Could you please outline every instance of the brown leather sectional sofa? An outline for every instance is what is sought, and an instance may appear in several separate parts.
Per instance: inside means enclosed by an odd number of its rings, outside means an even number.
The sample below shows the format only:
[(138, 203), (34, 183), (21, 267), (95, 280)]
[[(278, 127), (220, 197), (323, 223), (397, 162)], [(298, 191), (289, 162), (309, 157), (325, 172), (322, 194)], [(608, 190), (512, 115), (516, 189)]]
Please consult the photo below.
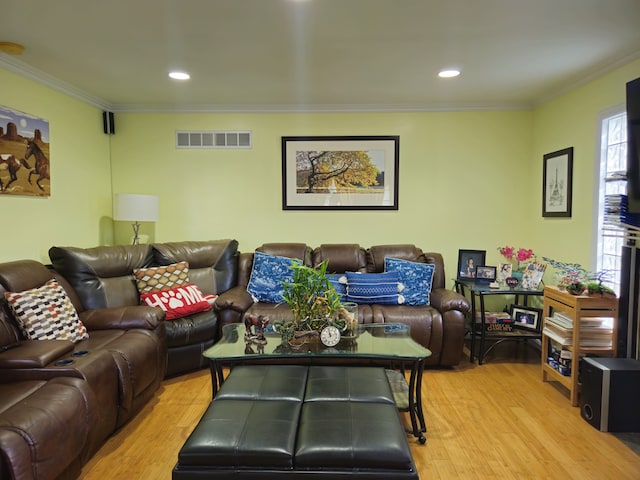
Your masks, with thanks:
[[(287, 306), (254, 302), (247, 290), (252, 268), (254, 252), (240, 253), (235, 239), (205, 242), (181, 242), (147, 245), (98, 247), (94, 248), (54, 247), (50, 250), (51, 266), (25, 259), (0, 265), (0, 478), (21, 479), (77, 478), (82, 466), (115, 430), (132, 418), (155, 394), (163, 378), (207, 366), (201, 353), (218, 339), (224, 324), (241, 321), (246, 311), (287, 317)], [(445, 366), (457, 365), (462, 355), (465, 316), (470, 306), (463, 297), (445, 288), (444, 262), (438, 253), (426, 253), (412, 245), (383, 245), (365, 249), (355, 244), (329, 244), (314, 248), (298, 243), (263, 244), (258, 250), (265, 253), (302, 259), (311, 266), (328, 259), (330, 272), (382, 272), (386, 256), (435, 265), (430, 305), (420, 306), (394, 305), (363, 305), (359, 310), (359, 322), (400, 322), (410, 325), (412, 337), (433, 352), (428, 365)], [(54, 277), (63, 287), (88, 331), (89, 338), (76, 343), (65, 340), (26, 340), (4, 299), (4, 292), (20, 292), (41, 286)], [(205, 294), (218, 294), (215, 309), (166, 322), (163, 310), (141, 305), (133, 274), (133, 269), (179, 262), (189, 262), (189, 279)]]
[[(150, 245), (112, 246), (83, 249), (71, 247), (53, 247), (50, 251), (51, 267), (30, 259), (0, 264), (0, 439), (0, 479), (43, 479), (76, 478), (82, 466), (115, 430), (132, 418), (155, 394), (164, 377), (204, 367), (202, 351), (219, 339), (217, 315), (213, 309), (168, 322), (160, 309), (141, 305), (133, 274), (133, 269), (189, 261), (189, 281), (197, 284), (204, 294), (218, 294), (237, 283), (237, 243), (234, 239), (207, 242), (180, 242)], [(88, 338), (75, 343), (67, 340), (26, 340), (4, 298), (4, 292), (21, 292), (40, 287), (52, 278), (56, 279), (66, 292), (88, 332)]]
[[(324, 244), (315, 248), (303, 243), (266, 243), (255, 250), (263, 253), (303, 260), (308, 266), (315, 266), (328, 259), (327, 272), (336, 273), (352, 272), (375, 273), (383, 272), (385, 256), (415, 262), (435, 264), (430, 305), (386, 305), (372, 304), (358, 306), (359, 323), (403, 323), (411, 326), (411, 335), (418, 342), (433, 352), (425, 364), (429, 366), (456, 366), (461, 360), (465, 333), (464, 318), (470, 307), (469, 302), (462, 296), (451, 290), (445, 288), (444, 258), (438, 253), (428, 253), (413, 245), (381, 245), (364, 248), (357, 244)], [(240, 321), (244, 312), (266, 315), (272, 318), (292, 318), (287, 304), (254, 303), (247, 289), (250, 280), (254, 256), (253, 252), (242, 252), (239, 259), (238, 285), (224, 294), (223, 312), (219, 312), (220, 325)]]

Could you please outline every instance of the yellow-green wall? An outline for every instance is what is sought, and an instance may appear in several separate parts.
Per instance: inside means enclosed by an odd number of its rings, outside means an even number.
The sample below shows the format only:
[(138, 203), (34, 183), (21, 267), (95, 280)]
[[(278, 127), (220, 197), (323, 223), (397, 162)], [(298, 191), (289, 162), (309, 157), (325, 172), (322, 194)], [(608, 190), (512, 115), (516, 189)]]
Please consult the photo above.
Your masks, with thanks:
[[(0, 193), (0, 262), (22, 259), (33, 259), (48, 263), (48, 249), (53, 245), (93, 246), (110, 241), (113, 237), (111, 222), (104, 219), (111, 216), (111, 177), (108, 137), (102, 133), (100, 110), (85, 103), (6, 70), (0, 68), (0, 105), (48, 120), (50, 129), (51, 197), (18, 196)], [(27, 170), (23, 168), (18, 171), (18, 176), (27, 175)]]
[[(530, 230), (536, 250), (543, 255), (570, 263), (579, 263), (591, 270), (595, 270), (595, 231), (597, 223), (597, 198), (594, 194), (597, 170), (596, 166), (600, 159), (599, 142), (601, 113), (618, 105), (624, 109), (627, 82), (640, 76), (640, 60), (636, 60), (565, 94), (536, 109), (533, 114), (533, 136), (532, 163), (534, 167), (532, 188), (536, 194), (536, 208), (526, 214), (531, 221)], [(542, 162), (543, 154), (574, 146), (572, 218), (542, 218), (540, 213), (542, 201)]]
[[(313, 246), (331, 242), (352, 242), (367, 246), (384, 243), (414, 243), (424, 249), (443, 253), (450, 277), (455, 275), (458, 248), (494, 250), (500, 242), (528, 238), (523, 229), (526, 222), (521, 213), (532, 199), (530, 193), (512, 189), (519, 179), (526, 178), (529, 167), (532, 125), (530, 112), (433, 112), (423, 113), (205, 114), (120, 114), (116, 116), (116, 135), (112, 138), (113, 192), (155, 194), (160, 196), (160, 220), (151, 234), (158, 241), (231, 237), (238, 239), (242, 250), (248, 251), (265, 242), (290, 241), (305, 242)], [(281, 205), (281, 137), (298, 135), (400, 135), (399, 211), (283, 211)], [(252, 130), (254, 147), (250, 150), (184, 150), (175, 148), (175, 130)], [(128, 241), (131, 227), (124, 225), (125, 230), (117, 229), (118, 241)]]
[[(299, 241), (315, 245), (331, 242), (354, 242), (366, 246), (383, 243), (414, 243), (424, 249), (444, 253), (448, 278), (455, 276), (458, 249), (487, 249), (487, 264), (497, 264), (500, 260), (495, 248), (505, 244), (533, 248), (538, 254), (589, 265), (592, 247), (593, 194), (599, 111), (624, 103), (624, 83), (640, 75), (640, 61), (635, 61), (529, 111), (503, 111), (372, 113), (116, 113), (116, 136), (103, 135), (99, 109), (0, 68), (0, 104), (48, 119), (51, 129), (52, 196), (47, 199), (1, 195), (3, 218), (1, 262), (26, 257), (47, 261), (46, 252), (51, 245), (91, 246), (130, 241), (131, 225), (111, 220), (112, 193), (146, 193), (160, 196), (160, 222), (143, 225), (142, 231), (155, 241), (196, 240), (230, 237), (238, 239), (242, 251), (249, 251), (264, 242)], [(283, 211), (281, 207), (281, 137), (300, 135), (400, 135), (399, 211)], [(541, 218), (542, 154), (570, 146), (575, 147), (573, 218)], [(175, 130), (252, 130), (254, 147), (249, 150), (180, 150), (175, 148)]]

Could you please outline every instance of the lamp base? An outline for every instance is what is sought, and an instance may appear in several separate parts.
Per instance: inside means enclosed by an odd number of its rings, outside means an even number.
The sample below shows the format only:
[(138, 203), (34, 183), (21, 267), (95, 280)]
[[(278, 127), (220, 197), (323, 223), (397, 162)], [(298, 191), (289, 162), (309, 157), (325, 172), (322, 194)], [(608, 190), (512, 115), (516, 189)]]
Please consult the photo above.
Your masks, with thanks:
[(139, 231), (140, 225), (139, 221), (132, 224), (132, 225), (134, 233), (133, 241), (132, 245), (139, 245), (140, 241)]

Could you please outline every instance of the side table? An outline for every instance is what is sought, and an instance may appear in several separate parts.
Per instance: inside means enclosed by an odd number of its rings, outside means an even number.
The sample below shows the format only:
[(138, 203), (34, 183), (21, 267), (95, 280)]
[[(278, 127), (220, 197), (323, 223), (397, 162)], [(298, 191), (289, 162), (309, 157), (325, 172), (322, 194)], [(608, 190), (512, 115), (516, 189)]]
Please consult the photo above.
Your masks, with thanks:
[[(529, 296), (543, 296), (543, 290), (511, 289), (507, 287), (491, 288), (486, 284), (473, 281), (456, 279), (455, 286), (457, 292), (466, 296), (466, 292), (469, 292), (471, 303), (471, 325), (470, 358), (471, 363), (477, 357), (479, 366), (483, 364), (485, 356), (496, 346), (506, 341), (513, 340), (540, 340), (542, 319), (539, 320), (536, 330), (516, 330), (509, 332), (497, 331), (487, 332), (486, 323), (485, 297), (493, 295), (514, 296), (515, 305), (520, 305), (520, 297), (523, 301), (522, 306), (528, 306)], [(480, 312), (480, 331), (478, 332), (476, 317), (476, 312)], [(488, 339), (493, 342), (489, 347), (485, 346)], [(478, 340), (478, 350), (476, 354), (476, 340)], [(479, 311), (475, 301), (479, 300)]]

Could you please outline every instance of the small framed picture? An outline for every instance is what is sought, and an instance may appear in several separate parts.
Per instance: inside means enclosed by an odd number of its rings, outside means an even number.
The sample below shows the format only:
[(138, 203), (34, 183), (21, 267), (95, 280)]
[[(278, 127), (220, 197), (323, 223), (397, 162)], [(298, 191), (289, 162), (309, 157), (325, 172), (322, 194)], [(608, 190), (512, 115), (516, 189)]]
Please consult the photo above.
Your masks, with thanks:
[(572, 217), (572, 176), (573, 154), (573, 146), (565, 149), (543, 155), (543, 208), (542, 217)]
[(476, 279), (476, 270), (477, 266), (482, 266), (485, 264), (486, 252), (485, 250), (459, 250), (458, 263), (458, 279)]
[(497, 281), (503, 283), (505, 283), (506, 278), (508, 278), (512, 276), (512, 264), (510, 263), (500, 263), (498, 267), (497, 276)]
[(524, 306), (511, 305), (510, 315), (514, 321), (514, 327), (536, 332), (540, 331), (540, 318), (542, 314), (542, 310), (540, 309)]
[(482, 265), (476, 267), (476, 279), (488, 282), (492, 282), (496, 280), (496, 272), (497, 268), (494, 266), (486, 266)]

